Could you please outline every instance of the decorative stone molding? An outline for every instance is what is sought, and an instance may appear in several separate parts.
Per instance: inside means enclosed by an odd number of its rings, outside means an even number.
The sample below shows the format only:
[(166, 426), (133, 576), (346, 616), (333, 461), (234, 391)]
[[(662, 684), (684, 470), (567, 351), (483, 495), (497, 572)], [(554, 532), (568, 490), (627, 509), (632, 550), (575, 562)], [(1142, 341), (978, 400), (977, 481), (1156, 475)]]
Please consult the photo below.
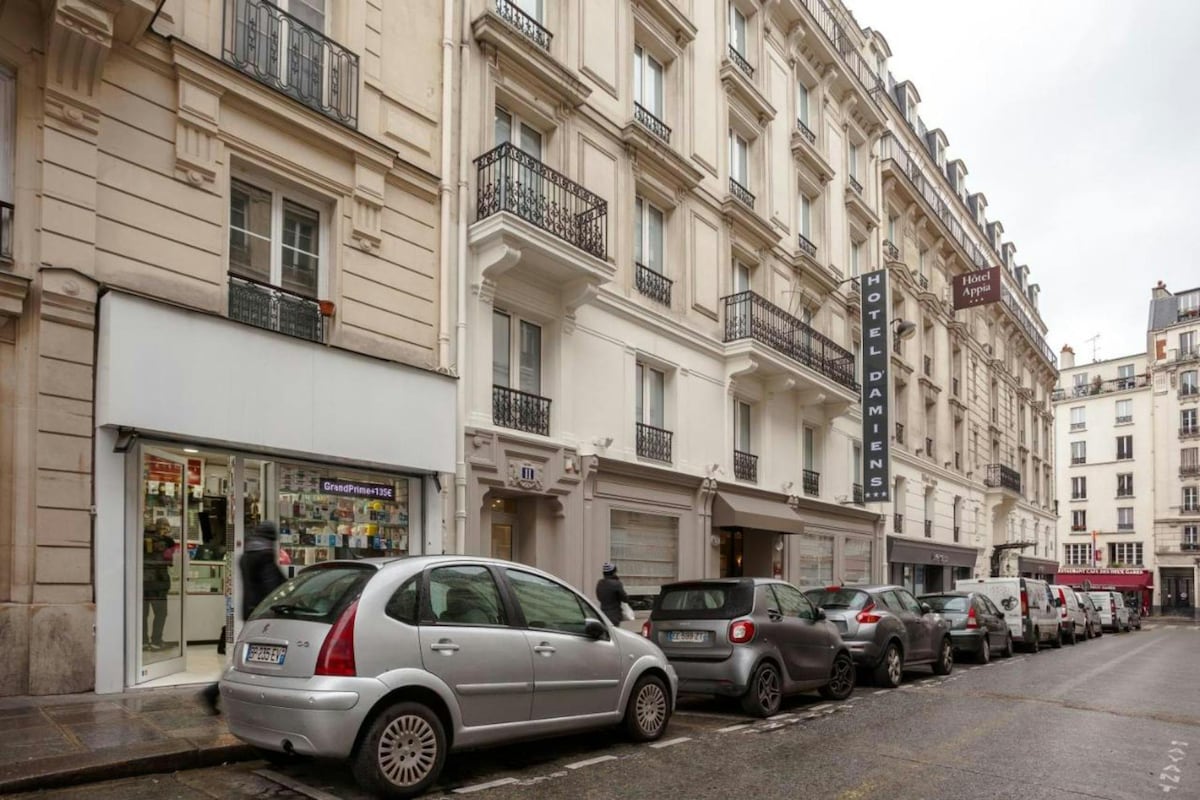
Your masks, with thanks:
[(496, 289), (496, 282), (490, 279), (485, 278), (476, 283), (472, 284), (471, 289), (474, 295), (482, 302), (489, 304), (494, 304)]
[(222, 88), (198, 76), (180, 71), (177, 77), (177, 106), (175, 156), (175, 175), (179, 179), (196, 186), (214, 190), (222, 146), (218, 136)]
[(544, 488), (544, 467), (531, 461), (525, 460), (510, 459), (508, 466), (507, 485), (526, 490), (542, 492)]
[(46, 87), (55, 86), (72, 96), (89, 99), (94, 96), (102, 75), (106, 59), (111, 49), (119, 4), (105, 3), (94, 0), (57, 0), (47, 15), (46, 74)]
[(7, 273), (0, 273), (0, 323), (10, 318), (19, 317), (22, 313), (24, 302), (29, 290), (30, 283), (28, 279)]
[(385, 191), (385, 174), (375, 163), (359, 158), (356, 162), (355, 171), (355, 186), (353, 195), (352, 228), (351, 236), (360, 248), (367, 251), (377, 249), (382, 245), (382, 219)]
[(44, 268), (39, 271), (41, 318), (80, 328), (93, 329), (95, 325), (95, 311), (98, 295), (98, 284), (91, 278), (72, 269), (56, 268)]

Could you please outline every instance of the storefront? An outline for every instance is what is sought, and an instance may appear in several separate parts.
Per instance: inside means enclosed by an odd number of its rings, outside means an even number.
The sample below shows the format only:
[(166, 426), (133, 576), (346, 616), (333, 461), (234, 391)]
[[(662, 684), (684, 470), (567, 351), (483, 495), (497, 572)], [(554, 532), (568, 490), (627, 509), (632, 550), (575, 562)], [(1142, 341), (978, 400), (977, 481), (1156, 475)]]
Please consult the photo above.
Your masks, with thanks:
[(1153, 571), (1135, 569), (1059, 567), (1056, 582), (1077, 589), (1091, 591), (1118, 591), (1129, 601), (1137, 602), (1140, 608), (1147, 612), (1153, 607), (1154, 577)]
[(236, 637), (242, 591), (236, 564), (248, 534), (264, 519), (277, 524), (279, 561), (287, 572), (326, 560), (442, 551), (438, 474), (453, 471), (454, 381), (440, 375), (243, 326), (231, 321), (113, 292), (101, 298), (96, 394), (96, 691), (109, 692), (139, 686), (213, 679), (223, 663), (222, 644)]
[(887, 539), (889, 574), (889, 583), (904, 586), (917, 595), (936, 592), (953, 591), (956, 581), (974, 578), (978, 555), (976, 548), (930, 541), (917, 541), (889, 535)]
[(1021, 577), (1040, 579), (1052, 583), (1057, 582), (1056, 575), (1060, 572), (1060, 567), (1056, 561), (1048, 559), (1039, 559), (1022, 555), (1018, 557), (1018, 572)]

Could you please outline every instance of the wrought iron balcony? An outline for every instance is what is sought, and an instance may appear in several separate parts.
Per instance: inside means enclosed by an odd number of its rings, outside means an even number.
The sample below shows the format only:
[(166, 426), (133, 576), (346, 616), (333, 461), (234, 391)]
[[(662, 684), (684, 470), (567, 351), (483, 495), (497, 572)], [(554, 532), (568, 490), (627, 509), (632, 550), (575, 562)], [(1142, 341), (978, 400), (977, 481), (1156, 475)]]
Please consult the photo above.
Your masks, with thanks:
[(853, 502), (857, 505), (864, 505), (865, 503), (864, 486), (860, 483), (854, 483), (852, 488), (853, 494)]
[(816, 134), (801, 120), (797, 118), (797, 129), (810, 143), (815, 145), (816, 141)]
[(745, 187), (735, 179), (731, 177), (729, 183), (730, 193), (740, 202), (752, 209), (754, 208), (755, 200), (755, 196)]
[(496, 0), (496, 6), (497, 14), (519, 32), (542, 50), (549, 51), (552, 40), (552, 34), (535, 19), (523, 11), (514, 3), (509, 0)]
[(1200, 426), (1191, 425), (1193, 426), (1184, 426), (1179, 429), (1179, 438), (1188, 438), (1200, 436)]
[(725, 297), (725, 343), (749, 338), (761, 343), (847, 388), (858, 391), (859, 387), (855, 377), (855, 360), (854, 356), (800, 320), (753, 292), (747, 291)]
[(316, 342), (324, 342), (324, 318), (318, 301), (283, 289), (242, 277), (230, 275), (228, 317), (233, 320), (290, 336)]
[(636, 423), (637, 451), (638, 456), (666, 463), (670, 463), (672, 459), (672, 441), (673, 435), (671, 431), (666, 430), (642, 423)]
[(1086, 422), (1071, 422), (1069, 428), (1072, 431), (1078, 431), (1086, 429)]
[(607, 259), (607, 202), (601, 198), (509, 143), (504, 143), (477, 158), (477, 219), (481, 220), (494, 214), (508, 212), (602, 260)]
[(914, 272), (913, 276), (919, 288), (923, 291), (927, 291), (929, 288), (929, 281), (928, 277), (918, 272)]
[(1071, 456), (1071, 465), (1077, 465), (1086, 464), (1087, 461), (1086, 456)]
[(730, 59), (738, 68), (742, 72), (751, 80), (753, 80), (754, 74), (754, 69), (747, 60), (745, 56), (736, 49), (733, 45), (729, 45), (728, 50)]
[(893, 530), (897, 533), (903, 533), (903, 521), (904, 515), (896, 512), (893, 516)]
[(1072, 398), (1089, 396), (1146, 387), (1150, 384), (1149, 375), (1143, 374), (1137, 376), (1123, 377), (1101, 381), (1097, 380), (1086, 384), (1074, 385), (1068, 389), (1064, 388), (1055, 389), (1051, 395), (1051, 400), (1056, 401)]
[(653, 113), (640, 104), (635, 102), (634, 107), (634, 114), (635, 120), (657, 138), (664, 142), (669, 144), (671, 132), (671, 129), (664, 123)]
[(883, 245), (883, 250), (886, 260), (893, 261), (900, 261), (900, 252), (898, 247), (889, 240), (884, 240)]
[(1200, 553), (1200, 536), (1193, 534), (1185, 533), (1181, 534), (1163, 535), (1156, 535), (1155, 550), (1160, 553)]
[(862, 195), (864, 190), (862, 184), (852, 175), (848, 177), (848, 181), (849, 185), (857, 194)]
[(802, 474), (803, 488), (805, 495), (815, 497), (819, 496), (820, 492), (820, 473), (816, 471), (805, 469)]
[(636, 263), (635, 286), (640, 293), (670, 308), (671, 302), (672, 280), (642, 264)]
[(735, 449), (733, 453), (734, 467), (734, 472), (737, 479), (749, 481), (753, 482), (757, 481), (757, 455), (741, 451)]
[(357, 127), (359, 60), (356, 54), (267, 0), (224, 0), (223, 57), (225, 62), (256, 80), (351, 128)]
[(1200, 395), (1200, 386), (1187, 384), (1179, 388), (1178, 394), (1179, 398), (1192, 397)]
[(547, 436), (550, 434), (550, 419), (551, 399), (499, 385), (493, 385), (493, 423), (506, 428)]
[(1119, 415), (1115, 417), (1115, 424), (1121, 425), (1122, 424), (1128, 424), (1133, 422), (1133, 418), (1132, 415)]
[(1021, 473), (1010, 467), (999, 464), (988, 464), (986, 468), (985, 486), (993, 488), (1004, 488), (1020, 493), (1022, 489), (1021, 482)]
[(0, 200), (0, 260), (11, 260), (13, 256), (13, 235), (14, 205)]
[(1181, 464), (1179, 472), (1181, 476), (1195, 476), (1200, 475), (1200, 463), (1194, 462), (1186, 462)]
[(905, 431), (905, 427), (903, 423), (895, 423), (895, 439), (898, 444), (904, 444), (905, 440), (904, 435)]
[(925, 538), (932, 538), (933, 532), (933, 525), (932, 520), (923, 520), (923, 524), (924, 534)]
[(817, 251), (817, 246), (802, 233), (798, 235), (798, 248), (810, 257), (815, 258)]
[(1134, 529), (1134, 525), (1132, 521), (1124, 522), (1119, 521), (1117, 525), (1117, 531), (1130, 531)]

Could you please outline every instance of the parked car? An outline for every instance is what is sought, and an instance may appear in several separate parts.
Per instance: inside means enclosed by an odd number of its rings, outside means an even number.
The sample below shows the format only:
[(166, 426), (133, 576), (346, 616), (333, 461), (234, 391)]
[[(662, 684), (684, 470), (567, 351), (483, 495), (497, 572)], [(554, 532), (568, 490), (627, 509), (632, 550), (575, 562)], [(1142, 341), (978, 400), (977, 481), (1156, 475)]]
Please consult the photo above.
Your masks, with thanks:
[(654, 740), (664, 733), (674, 708), (677, 680), (673, 668), (653, 643), (609, 623), (588, 598), (550, 575), (522, 565), (493, 559), (441, 556), (325, 562), (304, 569), (269, 595), (246, 622), (219, 687), (230, 731), (270, 756), (298, 754), (349, 761), (357, 780), (369, 790), (386, 797), (408, 797), (422, 792), (436, 780), (449, 752), (618, 724), (636, 741)]
[(1044, 642), (1056, 648), (1062, 646), (1062, 634), (1059, 622), (1059, 615), (1047, 582), (1037, 579), (1018, 577), (996, 578), (968, 579), (956, 581), (955, 586), (956, 591), (974, 591), (987, 595), (999, 609), (1005, 612), (1005, 619), (1014, 641), (1031, 652), (1037, 652)]
[(1097, 606), (1100, 613), (1102, 630), (1110, 630), (1114, 632), (1130, 631), (1129, 611), (1121, 594), (1115, 591), (1108, 590), (1090, 591), (1089, 594)]
[(1059, 618), (1064, 640), (1072, 645), (1076, 644), (1081, 635), (1084, 639), (1090, 638), (1087, 634), (1087, 615), (1085, 611), (1080, 605), (1076, 594), (1072, 588), (1064, 585), (1051, 584), (1050, 588), (1055, 597)]
[(835, 626), (797, 588), (785, 582), (770, 579), (740, 578), (683, 582), (662, 586), (642, 634), (659, 646), (674, 667), (679, 679), (680, 691), (739, 697), (746, 713), (764, 717), (777, 713), (783, 696), (816, 688), (826, 698), (841, 700), (851, 695), (855, 681), (855, 670), (849, 649), (843, 642)]
[(804, 593), (812, 603), (824, 610), (829, 620), (834, 623), (849, 648), (855, 663), (861, 670), (871, 672), (876, 683), (888, 687), (900, 686), (905, 666), (930, 665), (936, 675), (950, 674), (953, 666), (953, 645), (950, 634), (950, 623), (932, 610), (928, 604), (922, 605), (905, 587), (890, 585), (876, 586), (833, 586), (809, 590)]
[(1130, 627), (1137, 630), (1141, 630), (1141, 615), (1138, 601), (1127, 601), (1127, 605)]
[(1087, 630), (1086, 634), (1087, 638), (1095, 638), (1103, 635), (1102, 626), (1102, 619), (1097, 605), (1090, 595), (1086, 592), (1079, 590), (1076, 594), (1079, 604), (1084, 611), (1087, 619)]
[(1004, 613), (998, 609), (986, 595), (974, 591), (920, 595), (917, 600), (926, 604), (949, 621), (951, 626), (950, 635), (956, 653), (968, 653), (981, 663), (988, 663), (994, 650), (1004, 657), (1011, 657), (1013, 653), (1012, 637), (1004, 620)]

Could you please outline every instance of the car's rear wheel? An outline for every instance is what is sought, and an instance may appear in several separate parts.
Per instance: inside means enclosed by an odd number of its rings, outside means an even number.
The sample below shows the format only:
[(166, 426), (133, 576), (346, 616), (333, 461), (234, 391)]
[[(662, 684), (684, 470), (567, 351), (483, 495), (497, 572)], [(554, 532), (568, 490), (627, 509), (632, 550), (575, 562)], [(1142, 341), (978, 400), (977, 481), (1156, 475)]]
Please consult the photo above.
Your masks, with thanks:
[(1014, 654), (1014, 646), (1011, 633), (1006, 633), (1006, 643), (1004, 648), (1000, 654), (1003, 658), (1011, 658)]
[(770, 662), (763, 662), (756, 670), (747, 691), (741, 699), (742, 708), (748, 714), (765, 718), (777, 713), (781, 704), (782, 696), (781, 676), (775, 665)]
[(668, 689), (662, 679), (654, 675), (643, 675), (635, 685), (626, 708), (624, 723), (628, 736), (635, 741), (644, 742), (659, 739), (665, 731), (670, 717), (670, 697)]
[(950, 637), (945, 637), (942, 642), (940, 653), (938, 660), (932, 666), (933, 672), (938, 675), (948, 675), (952, 671), (953, 665), (953, 649)]
[(353, 771), (358, 781), (368, 790), (386, 798), (407, 798), (423, 793), (439, 776), (446, 758), (446, 738), (442, 722), (431, 709), (419, 703), (399, 702), (387, 708), (375, 718), (352, 758)]
[(1063, 634), (1061, 626), (1056, 627), (1056, 633), (1054, 639), (1051, 640), (1050, 644), (1053, 649), (1059, 649), (1063, 647)]
[(991, 659), (990, 646), (989, 640), (986, 634), (981, 641), (980, 647), (977, 653), (977, 662), (983, 664), (989, 663)]
[(1067, 639), (1067, 643), (1073, 645), (1077, 644), (1078, 636), (1073, 623), (1072, 623), (1069, 636)]
[(903, 675), (903, 656), (895, 642), (890, 642), (887, 647), (881, 659), (874, 672), (875, 683), (883, 687), (894, 688), (900, 685)]
[(1028, 646), (1030, 653), (1038, 653), (1040, 649), (1040, 631), (1036, 628), (1034, 628), (1031, 642)]
[(850, 696), (854, 689), (856, 672), (852, 657), (847, 653), (843, 652), (838, 654), (835, 658), (832, 666), (830, 682), (819, 689), (819, 694), (828, 699), (843, 700)]

